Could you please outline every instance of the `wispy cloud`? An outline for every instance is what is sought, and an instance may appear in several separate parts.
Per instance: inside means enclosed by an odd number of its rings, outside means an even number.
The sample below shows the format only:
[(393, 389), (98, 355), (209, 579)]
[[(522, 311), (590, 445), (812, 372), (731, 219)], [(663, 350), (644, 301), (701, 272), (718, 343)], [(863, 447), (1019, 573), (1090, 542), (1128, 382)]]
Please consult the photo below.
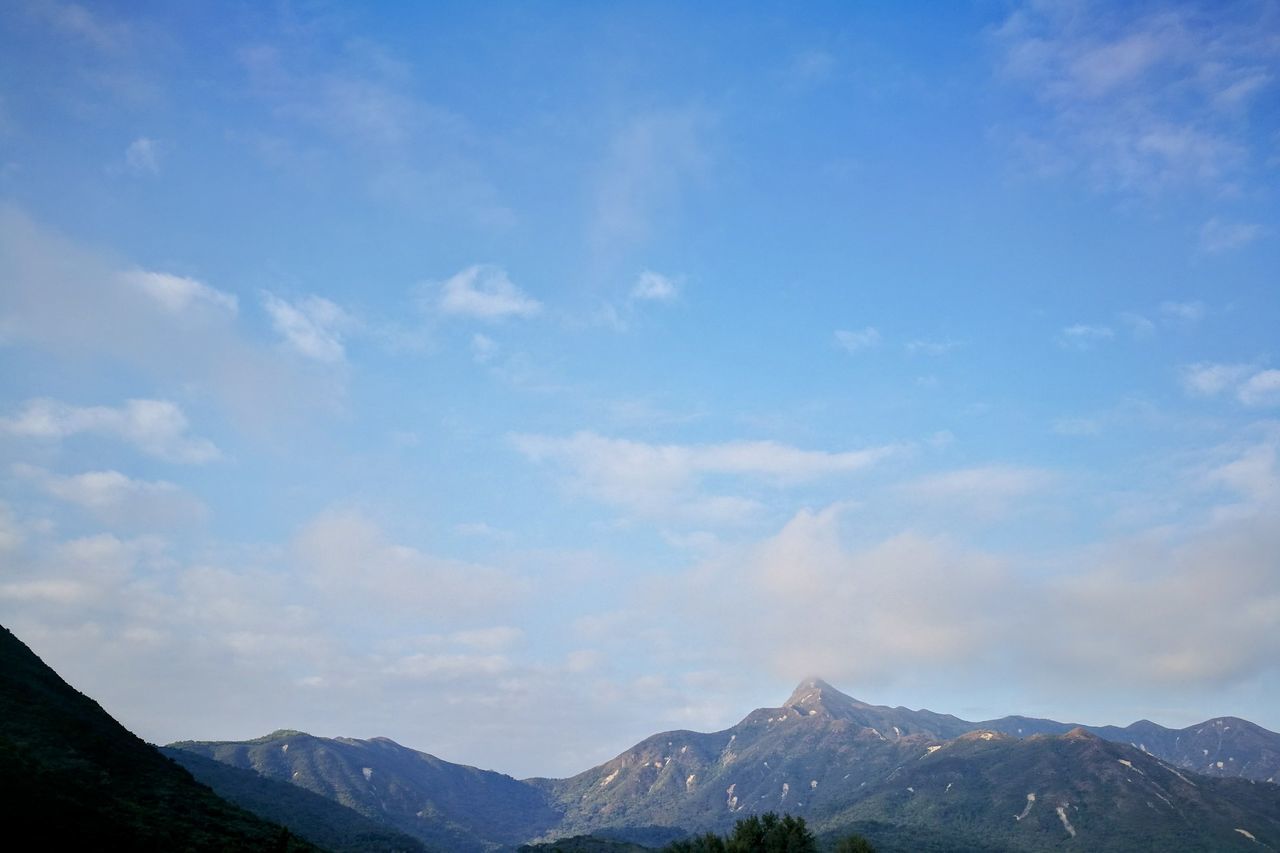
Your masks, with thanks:
[(264, 293), (263, 305), (271, 319), (273, 327), (291, 349), (308, 358), (327, 363), (338, 363), (345, 359), (344, 335), (357, 326), (355, 319), (345, 310), (328, 299), (312, 295), (293, 302), (286, 301), (270, 293)]
[(876, 346), (881, 342), (881, 335), (876, 328), (869, 326), (859, 330), (837, 330), (834, 334), (837, 346), (849, 353), (853, 353)]
[(480, 226), (494, 228), (509, 226), (515, 219), (476, 154), (490, 144), (463, 115), (419, 96), (414, 81), (414, 67), (385, 46), (368, 39), (348, 39), (339, 53), (318, 64), (314, 52), (285, 38), (278, 43), (258, 43), (241, 49), (237, 57), (246, 75), (246, 90), (270, 106), (276, 125), (252, 130), (241, 137), (259, 150), (270, 163), (291, 169), (304, 159), (323, 169), (339, 159), (364, 177), (368, 191), (378, 199), (412, 207), (430, 216), (456, 218), (461, 214)]
[(54, 497), (85, 510), (105, 523), (128, 528), (150, 530), (198, 521), (208, 513), (205, 505), (185, 490), (171, 482), (138, 480), (114, 470), (91, 471), (73, 475), (59, 475), (34, 466), (21, 464), (14, 467), (14, 473)]
[(650, 270), (646, 270), (639, 275), (630, 292), (629, 298), (634, 301), (649, 301), (668, 302), (676, 299), (679, 294), (678, 280)]
[(354, 607), (412, 618), (417, 625), (426, 616), (438, 624), (464, 623), (480, 614), (490, 614), (528, 588), (523, 579), (492, 567), (438, 556), (412, 546), (388, 541), (384, 531), (367, 515), (355, 510), (334, 510), (320, 515), (300, 530), (292, 546), (293, 556), (306, 583), (334, 601), (346, 600)]
[(1062, 346), (1082, 350), (1090, 349), (1101, 343), (1113, 339), (1115, 335), (1113, 328), (1103, 325), (1075, 324), (1063, 328), (1059, 336), (1059, 342)]
[(101, 10), (94, 10), (78, 3), (63, 3), (52, 0), (28, 4), (28, 8), (41, 19), (61, 33), (104, 53), (120, 53), (131, 47), (134, 40), (133, 28), (123, 21), (109, 17)]
[(1280, 370), (1270, 369), (1255, 373), (1247, 378), (1240, 386), (1237, 391), (1237, 396), (1242, 403), (1248, 406), (1268, 407), (1280, 405)]
[(486, 364), (492, 361), (500, 350), (499, 344), (488, 336), (478, 333), (472, 335), (471, 344), (471, 349), (474, 360), (479, 364)]
[(1160, 9), (1076, 2), (1068, 3), (1028, 3), (1018, 6), (993, 34), (1002, 52), (1005, 78), (1027, 89), (1041, 105), (1050, 128), (1019, 131), (1023, 151), (1036, 159), (1038, 167), (1084, 173), (1101, 189), (1150, 194), (1181, 185), (1221, 190), (1240, 180), (1251, 168), (1251, 140), (1240, 130), (1239, 115), (1253, 109), (1261, 92), (1273, 82), (1277, 57), (1267, 38), (1274, 12), (1267, 4), (1238, 4), (1227, 11), (1190, 5)]
[(1190, 364), (1182, 369), (1181, 380), (1184, 388), (1191, 394), (1201, 396), (1212, 396), (1229, 392), (1243, 405), (1251, 407), (1268, 407), (1280, 405), (1280, 369), (1260, 369), (1254, 365), (1244, 364), (1205, 363)]
[(990, 465), (942, 472), (924, 476), (900, 486), (899, 491), (914, 500), (944, 505), (986, 518), (1002, 517), (1026, 498), (1051, 486), (1057, 480), (1053, 473), (1040, 468), (1006, 465)]
[(909, 354), (919, 354), (933, 356), (940, 356), (945, 355), (963, 346), (965, 342), (949, 338), (940, 339), (915, 339), (906, 343), (905, 348)]
[(125, 152), (124, 162), (128, 171), (136, 175), (153, 176), (160, 174), (160, 160), (162, 148), (157, 140), (146, 137), (139, 137), (131, 142)]
[(1159, 307), (1161, 315), (1168, 321), (1190, 324), (1198, 323), (1203, 318), (1206, 310), (1204, 304), (1198, 301), (1177, 302), (1173, 301), (1164, 301)]
[(440, 284), (436, 305), (441, 314), (466, 317), (490, 322), (511, 318), (530, 318), (542, 312), (542, 304), (525, 293), (513, 283), (502, 268), (490, 265), (474, 265), (461, 271)]
[(205, 463), (218, 458), (221, 454), (211, 441), (189, 435), (189, 423), (183, 411), (174, 403), (162, 400), (131, 399), (120, 407), (95, 406), (81, 407), (49, 399), (30, 400), (14, 415), (0, 419), (0, 431), (16, 437), (55, 442), (81, 434), (105, 435), (127, 442), (146, 454), (168, 461), (191, 464)]
[(653, 111), (635, 115), (614, 130), (607, 151), (595, 175), (593, 192), (594, 200), (589, 239), (604, 263), (609, 264), (622, 254), (647, 240), (654, 229), (657, 216), (678, 203), (689, 183), (705, 171), (711, 161), (706, 140), (713, 123), (709, 114), (696, 108)]
[(0, 204), (0, 307), (0, 340), (49, 354), (60, 361), (129, 366), (143, 376), (199, 386), (234, 413), (240, 423), (260, 426), (290, 417), (297, 411), (332, 406), (342, 393), (336, 379), (302, 367), (272, 347), (255, 339), (241, 322), (236, 295), (188, 276), (120, 264), (46, 229), (14, 207)]
[(127, 284), (139, 290), (171, 314), (180, 315), (185, 312), (206, 308), (234, 314), (238, 311), (238, 298), (234, 295), (217, 289), (192, 278), (161, 272), (142, 270), (134, 270), (121, 274), (121, 279)]
[(742, 441), (702, 445), (654, 444), (601, 436), (588, 431), (565, 437), (517, 435), (511, 439), (518, 450), (533, 462), (551, 462), (566, 470), (573, 487), (604, 502), (650, 517), (673, 516), (723, 522), (742, 521), (760, 509), (755, 500), (736, 496), (705, 494), (700, 487), (704, 478), (730, 476), (769, 483), (780, 488), (867, 469), (901, 450), (894, 445), (844, 452), (811, 451), (769, 441)]
[(1262, 237), (1266, 230), (1262, 225), (1255, 223), (1231, 222), (1214, 217), (1204, 223), (1199, 232), (1199, 243), (1202, 250), (1209, 253), (1221, 253), (1242, 248)]

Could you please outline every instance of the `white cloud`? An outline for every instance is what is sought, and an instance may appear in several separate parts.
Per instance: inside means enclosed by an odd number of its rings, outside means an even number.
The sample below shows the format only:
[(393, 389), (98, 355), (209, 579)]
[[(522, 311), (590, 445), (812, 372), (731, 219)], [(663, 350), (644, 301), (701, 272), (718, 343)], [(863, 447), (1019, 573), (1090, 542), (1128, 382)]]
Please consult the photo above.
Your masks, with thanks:
[(954, 543), (904, 533), (862, 550), (848, 550), (842, 542), (838, 525), (843, 508), (836, 506), (817, 512), (802, 510), (775, 535), (743, 553), (711, 561), (690, 576), (689, 600), (717, 600), (711, 631), (738, 656), (789, 679), (820, 672), (833, 679), (865, 681), (944, 671), (959, 666), (980, 671), (1011, 623), (1005, 606), (1018, 591), (1016, 580), (1003, 560), (959, 547)]
[(142, 270), (134, 270), (121, 274), (121, 281), (140, 291), (169, 313), (176, 314), (207, 308), (235, 315), (238, 310), (238, 301), (235, 295), (214, 288), (194, 279), (167, 273)]
[(509, 317), (533, 317), (542, 311), (541, 303), (526, 294), (511, 281), (503, 269), (489, 265), (473, 265), (456, 274), (441, 284), (437, 306), (443, 314), (469, 317), (487, 321), (500, 320)]
[(574, 487), (603, 501), (648, 516), (673, 516), (721, 523), (744, 520), (760, 508), (754, 500), (736, 496), (703, 494), (698, 486), (705, 477), (730, 476), (766, 481), (778, 488), (867, 469), (896, 452), (899, 448), (888, 446), (845, 452), (809, 451), (769, 441), (741, 441), (704, 445), (660, 445), (605, 437), (589, 432), (580, 432), (568, 437), (515, 435), (512, 442), (530, 461), (555, 463), (566, 470)]
[(41, 350), (73, 373), (81, 365), (94, 371), (122, 365), (144, 376), (210, 394), (243, 424), (258, 428), (336, 404), (343, 390), (332, 371), (309, 370), (271, 347), (250, 338), (234, 309), (235, 297), (202, 282), (165, 272), (124, 267), (39, 226), (17, 208), (0, 204), (0, 337), (4, 345), (29, 347)]
[(1113, 544), (1087, 556), (1089, 563), (1076, 573), (1051, 580), (1044, 591), (1046, 598), (1038, 624), (1046, 640), (1043, 666), (1061, 676), (1065, 672), (1096, 685), (1159, 686), (1169, 690), (1193, 690), (1200, 696), (1205, 689), (1273, 673), (1280, 656), (1280, 638), (1273, 629), (1280, 617), (1280, 527), (1274, 523), (1274, 500), (1250, 513), (1232, 515), (1226, 522), (1197, 532), (1184, 543), (1143, 540)]
[(296, 537), (292, 547), (299, 569), (308, 584), (328, 598), (346, 602), (352, 607), (385, 613), (385, 619), (395, 615), (430, 619), (445, 623), (463, 621), (480, 613), (489, 613), (512, 600), (526, 586), (522, 580), (492, 567), (434, 556), (416, 548), (387, 542), (381, 529), (364, 515), (353, 511), (334, 511), (323, 514), (304, 527)]
[(630, 292), (630, 300), (668, 302), (676, 299), (679, 294), (679, 288), (676, 280), (655, 272), (647, 270), (640, 274)]
[(13, 469), (18, 476), (32, 482), (49, 495), (84, 509), (105, 523), (139, 529), (150, 529), (188, 523), (202, 519), (208, 512), (202, 502), (175, 484), (164, 481), (149, 481), (134, 479), (114, 470), (92, 471), (70, 476), (59, 475), (30, 465), (20, 464)]
[(1277, 467), (1277, 442), (1272, 440), (1239, 449), (1232, 457), (1211, 468), (1204, 476), (1210, 485), (1224, 486), (1255, 504), (1275, 503), (1280, 496), (1280, 474)]
[(946, 505), (987, 518), (1002, 516), (1030, 495), (1044, 490), (1054, 482), (1056, 476), (1043, 469), (1005, 465), (991, 465), (942, 472), (921, 477), (899, 487), (904, 494), (917, 500)]
[(79, 434), (95, 434), (106, 435), (125, 441), (148, 455), (173, 462), (196, 464), (212, 461), (221, 455), (210, 440), (191, 436), (188, 431), (189, 423), (181, 409), (172, 402), (160, 400), (130, 400), (118, 408), (100, 406), (80, 407), (49, 399), (29, 400), (15, 416), (0, 418), (0, 431), (16, 436), (40, 440), (57, 441)]
[(1250, 365), (1238, 364), (1197, 363), (1184, 368), (1181, 377), (1184, 388), (1190, 393), (1206, 396), (1216, 395), (1234, 386), (1254, 369)]
[(1100, 189), (1150, 194), (1193, 185), (1213, 191), (1231, 190), (1252, 169), (1252, 140), (1240, 118), (1263, 102), (1257, 96), (1273, 78), (1277, 55), (1269, 42), (1266, 6), (1237, 5), (1227, 13), (1183, 7), (1158, 8), (1085, 2), (1027, 3), (1017, 5), (993, 35), (1002, 52), (1006, 78), (1028, 91), (1042, 107), (1012, 138), (1038, 172), (1081, 172)]
[(848, 352), (852, 353), (878, 345), (882, 337), (876, 328), (868, 326), (860, 330), (837, 330), (834, 334), (837, 345)]
[(1270, 369), (1256, 372), (1242, 383), (1237, 392), (1238, 399), (1247, 406), (1269, 406), (1280, 405), (1280, 370)]
[(1115, 333), (1111, 327), (1100, 325), (1076, 324), (1063, 328), (1058, 341), (1064, 346), (1077, 349), (1089, 349), (1098, 343), (1112, 339)]
[(312, 295), (293, 302), (286, 301), (270, 293), (264, 293), (263, 302), (275, 330), (293, 350), (306, 357), (325, 363), (336, 363), (345, 359), (344, 334), (357, 325), (351, 315), (330, 300)]
[(136, 175), (158, 175), (160, 171), (161, 146), (156, 140), (146, 137), (139, 137), (131, 142), (125, 152), (125, 165), (130, 172)]
[[(1280, 616), (1280, 530), (1275, 521), (1280, 482), (1275, 441), (1249, 445), (1207, 472), (1206, 481), (1234, 492), (1230, 513), (1213, 506), (1171, 536), (1168, 529), (1056, 552), (1047, 560), (970, 548), (959, 542), (906, 532), (855, 545), (848, 543), (839, 523), (846, 512), (841, 506), (797, 513), (778, 533), (744, 550), (726, 549), (691, 570), (680, 582), (678, 599), (690, 601), (706, 632), (726, 654), (723, 666), (759, 666), (788, 679), (815, 672), (846, 681), (924, 683), (955, 677), (969, 690), (1019, 681), (1042, 682), (1046, 691), (1055, 691), (1066, 672), (1084, 689), (1115, 693), (1150, 702), (1153, 690), (1186, 697), (1202, 696), (1206, 688), (1262, 678), (1278, 670), (1280, 640), (1273, 628)], [(971, 490), (958, 480), (946, 490), (958, 498)], [(699, 604), (713, 598), (721, 605), (710, 613)], [(1023, 492), (1022, 478), (1015, 478), (1012, 494)]]
[(1202, 396), (1212, 396), (1231, 391), (1239, 402), (1248, 407), (1267, 407), (1280, 405), (1280, 369), (1262, 369), (1246, 364), (1198, 363), (1183, 368), (1181, 376), (1183, 387), (1191, 394)]
[(1266, 229), (1261, 224), (1230, 222), (1214, 217), (1205, 222), (1198, 233), (1201, 250), (1210, 253), (1219, 253), (1242, 248), (1255, 241), (1263, 235)]

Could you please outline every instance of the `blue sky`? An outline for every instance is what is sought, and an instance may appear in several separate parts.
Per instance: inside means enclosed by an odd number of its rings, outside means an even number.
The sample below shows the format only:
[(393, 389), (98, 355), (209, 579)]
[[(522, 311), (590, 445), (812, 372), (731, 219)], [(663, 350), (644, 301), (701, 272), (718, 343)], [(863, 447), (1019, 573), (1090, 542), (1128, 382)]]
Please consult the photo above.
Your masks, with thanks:
[(1280, 5), (1065, 2), (738, 6), (698, 4), (9, 4), (0, 21), (0, 620), (127, 725), (150, 740), (252, 737), (283, 726), (329, 735), (388, 736), (421, 750), (522, 775), (575, 773), (661, 728), (722, 728), (816, 673), (860, 698), (984, 718), (1016, 712), (1119, 725), (1144, 716), (1173, 726), (1231, 712), (1280, 730), (1280, 357), (1279, 353)]

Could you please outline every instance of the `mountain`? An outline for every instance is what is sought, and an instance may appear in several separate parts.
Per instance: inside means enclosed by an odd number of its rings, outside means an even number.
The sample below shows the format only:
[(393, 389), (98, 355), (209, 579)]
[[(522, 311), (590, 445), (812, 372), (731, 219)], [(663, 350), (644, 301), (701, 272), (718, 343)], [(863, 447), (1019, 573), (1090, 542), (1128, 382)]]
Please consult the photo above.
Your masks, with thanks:
[(561, 814), (551, 797), (542, 790), (499, 773), (456, 764), (402, 746), (384, 737), (367, 740), (315, 737), (302, 732), (283, 730), (259, 739), (242, 742), (180, 742), (171, 747), (255, 772), (269, 779), (293, 783), (442, 850), (471, 853), (515, 845), (545, 833), (560, 822)]
[[(962, 849), (1054, 850), (1066, 843), (1092, 850), (1172, 849), (1185, 850), (1251, 849), (1254, 840), (1280, 849), (1280, 787), (1250, 780), (1195, 777), (1151, 754), (1186, 744), (1186, 736), (1147, 737), (1146, 750), (1045, 720), (1054, 734), (1029, 733), (1035, 727), (1012, 717), (1002, 721), (1022, 737), (985, 729), (946, 714), (870, 705), (851, 698), (818, 679), (808, 679), (780, 707), (755, 710), (735, 727), (712, 734), (677, 731), (654, 735), (607, 763), (566, 780), (530, 780), (559, 799), (566, 813), (558, 832), (573, 833), (666, 825), (722, 831), (743, 815), (772, 810), (802, 815), (819, 831), (858, 830), (889, 850), (901, 838), (903, 850)], [(1116, 739), (1151, 733), (1130, 728), (1109, 731)], [(1210, 722), (1203, 727), (1202, 738), (1220, 728)]]
[(97, 703), (72, 688), (9, 631), (0, 626), (0, 788), (6, 836), (33, 846), (66, 849), (179, 850), (208, 851), (313, 850), (312, 846), (292, 836), (281, 826), (270, 824), (222, 800), (185, 771), (111, 718)]
[(1206, 775), (1228, 778), (1235, 777), (1271, 782), (1280, 781), (1280, 735), (1248, 721), (1234, 717), (1217, 718), (1180, 729), (1170, 729), (1144, 719), (1125, 727), (1107, 726), (1078, 726), (1048, 720), (1020, 717), (1005, 718), (977, 723), (974, 727), (1019, 736), (1035, 734), (1061, 734), (1079, 727), (1108, 740), (1130, 744), (1176, 766)]
[(369, 851), (376, 853), (426, 853), (428, 848), (420, 841), (331, 800), (299, 786), (266, 778), (251, 770), (239, 768), (184, 750), (164, 746), (160, 751), (175, 761), (222, 798), (266, 820), (285, 826), (293, 833), (334, 853)]
[(824, 828), (856, 826), (865, 820), (922, 830), (941, 829), (951, 844), (970, 842), (978, 849), (1127, 851), (1140, 850), (1215, 851), (1274, 849), (1280, 846), (1280, 787), (1250, 780), (1208, 778), (1186, 773), (1132, 746), (1107, 741), (1079, 727), (1063, 735), (1035, 735), (1022, 740), (992, 732), (972, 732), (931, 749), (867, 788), (856, 801), (830, 811), (819, 809), (811, 819)]
[[(736, 725), (719, 732), (670, 731), (652, 736), (603, 764), (566, 779), (516, 779), (444, 762), (385, 740), (325, 739), (288, 731), (245, 743), (186, 743), (181, 747), (314, 790), (445, 849), (471, 851), (578, 836), (578, 846), (627, 841), (654, 848), (687, 832), (728, 831), (739, 818), (766, 811), (791, 812), (831, 839), (853, 830), (867, 836), (883, 851), (1181, 850), (1280, 849), (1280, 786), (1251, 778), (1271, 768), (1279, 736), (1246, 722), (1224, 718), (1179, 731), (1148, 723), (1093, 729), (1017, 716), (978, 724), (936, 712), (862, 703), (818, 679), (805, 679), (781, 706), (754, 710)], [(1211, 776), (1182, 765), (1193, 758), (1198, 771), (1215, 755)]]

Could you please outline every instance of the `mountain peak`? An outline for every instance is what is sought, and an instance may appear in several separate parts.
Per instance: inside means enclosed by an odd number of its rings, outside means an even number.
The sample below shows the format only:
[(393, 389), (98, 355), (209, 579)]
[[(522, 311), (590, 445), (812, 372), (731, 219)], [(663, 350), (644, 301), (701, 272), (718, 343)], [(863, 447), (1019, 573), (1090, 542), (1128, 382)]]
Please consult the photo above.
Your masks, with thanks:
[(1101, 741), (1100, 737), (1082, 726), (1076, 726), (1061, 736), (1065, 739), (1074, 740), (1086, 740)]
[(861, 705), (858, 701), (836, 689), (821, 678), (812, 677), (802, 680), (784, 704), (784, 707), (793, 707), (805, 714), (812, 712), (833, 714), (837, 711), (846, 711)]

